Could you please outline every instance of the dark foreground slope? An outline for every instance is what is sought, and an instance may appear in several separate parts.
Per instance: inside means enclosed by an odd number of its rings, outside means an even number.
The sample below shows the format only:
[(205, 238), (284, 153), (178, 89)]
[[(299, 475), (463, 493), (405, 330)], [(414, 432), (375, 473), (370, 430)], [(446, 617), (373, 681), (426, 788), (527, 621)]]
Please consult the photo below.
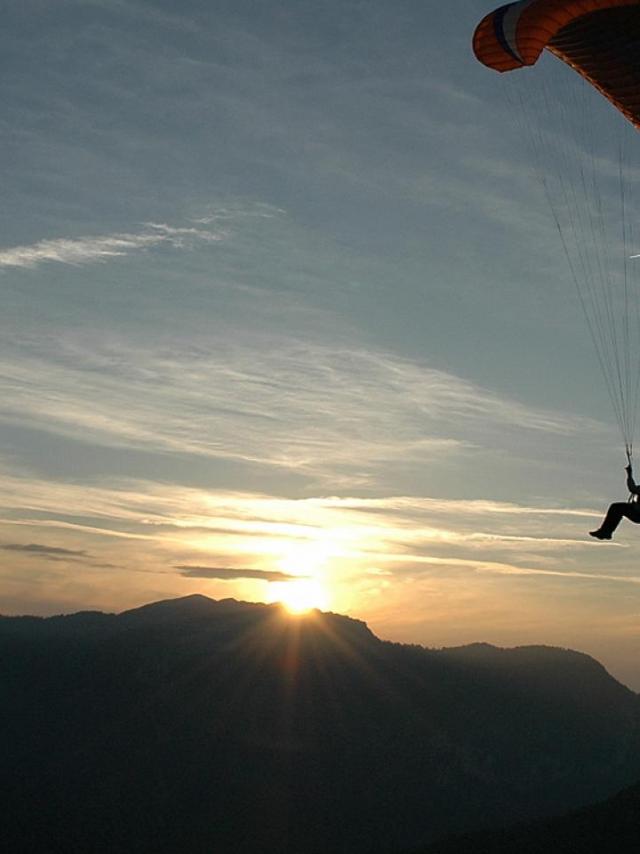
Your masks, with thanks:
[(637, 854), (640, 847), (640, 784), (621, 792), (603, 803), (576, 811), (562, 817), (497, 831), (455, 837), (422, 849), (418, 854), (609, 854)]
[(327, 613), (293, 620), (278, 608), (196, 596), (147, 606), (118, 616), (90, 613), (54, 618), (0, 618), (0, 787), (3, 809), (2, 837), (8, 851), (35, 854), (146, 854), (362, 852), (410, 848), (448, 834), (555, 814), (604, 798), (640, 778), (639, 699), (586, 655), (545, 647), (502, 650), (484, 645), (438, 651), (380, 642), (363, 623)]

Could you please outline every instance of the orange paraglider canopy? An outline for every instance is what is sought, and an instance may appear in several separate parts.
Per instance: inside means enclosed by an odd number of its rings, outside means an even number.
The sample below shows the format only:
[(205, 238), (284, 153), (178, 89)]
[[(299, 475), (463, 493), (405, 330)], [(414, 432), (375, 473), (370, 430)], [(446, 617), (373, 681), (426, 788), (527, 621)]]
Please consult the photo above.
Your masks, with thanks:
[(640, 128), (640, 0), (521, 0), (504, 6), (486, 16), (476, 29), (473, 44), (476, 57), (490, 68), (503, 72), (535, 64), (545, 48), (573, 68), (594, 86), (626, 116), (636, 127)]

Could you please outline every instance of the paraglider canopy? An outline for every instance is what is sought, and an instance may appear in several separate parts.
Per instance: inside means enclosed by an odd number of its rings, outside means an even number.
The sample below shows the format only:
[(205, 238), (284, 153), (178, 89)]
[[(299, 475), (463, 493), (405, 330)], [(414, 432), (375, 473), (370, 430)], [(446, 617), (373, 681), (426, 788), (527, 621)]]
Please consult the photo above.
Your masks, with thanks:
[(509, 118), (520, 124), (525, 149), (529, 148), (558, 232), (630, 463), (636, 426), (640, 420), (640, 140), (635, 132), (640, 128), (640, 0), (522, 0), (504, 5), (487, 15), (476, 28), (472, 45), (478, 61), (499, 72), (526, 71), (505, 75), (499, 88), (507, 97)]
[(522, 0), (503, 6), (486, 16), (476, 29), (473, 44), (475, 55), (482, 63), (495, 70), (504, 72), (536, 64), (543, 50), (548, 50), (573, 68), (594, 86), (640, 130), (640, 2), (636, 0)]

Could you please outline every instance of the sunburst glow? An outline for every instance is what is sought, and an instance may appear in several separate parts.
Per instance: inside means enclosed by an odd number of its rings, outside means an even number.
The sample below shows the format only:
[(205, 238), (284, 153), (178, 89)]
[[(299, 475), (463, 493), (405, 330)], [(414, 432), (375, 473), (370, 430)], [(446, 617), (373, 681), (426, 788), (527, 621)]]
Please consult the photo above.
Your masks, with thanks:
[(327, 585), (327, 566), (339, 551), (331, 536), (323, 532), (319, 532), (311, 540), (293, 541), (283, 544), (278, 566), (282, 571), (300, 577), (270, 585), (270, 601), (279, 602), (292, 614), (302, 614), (313, 609), (327, 610), (330, 603), (329, 589)]
[(305, 613), (313, 609), (326, 610), (329, 604), (329, 596), (327, 591), (318, 579), (308, 578), (302, 578), (295, 580), (275, 583), (271, 586), (270, 597), (272, 602), (280, 602), (290, 613), (297, 614)]

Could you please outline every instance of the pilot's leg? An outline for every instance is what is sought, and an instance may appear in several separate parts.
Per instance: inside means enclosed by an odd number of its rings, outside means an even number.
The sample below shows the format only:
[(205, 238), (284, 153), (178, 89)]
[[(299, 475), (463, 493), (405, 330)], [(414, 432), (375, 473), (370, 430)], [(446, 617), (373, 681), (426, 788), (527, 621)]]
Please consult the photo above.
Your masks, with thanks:
[(605, 540), (610, 540), (615, 530), (623, 517), (631, 518), (634, 521), (640, 521), (640, 514), (634, 504), (627, 502), (618, 502), (610, 505), (604, 520), (600, 528), (594, 531), (590, 532), (590, 535), (598, 539)]

